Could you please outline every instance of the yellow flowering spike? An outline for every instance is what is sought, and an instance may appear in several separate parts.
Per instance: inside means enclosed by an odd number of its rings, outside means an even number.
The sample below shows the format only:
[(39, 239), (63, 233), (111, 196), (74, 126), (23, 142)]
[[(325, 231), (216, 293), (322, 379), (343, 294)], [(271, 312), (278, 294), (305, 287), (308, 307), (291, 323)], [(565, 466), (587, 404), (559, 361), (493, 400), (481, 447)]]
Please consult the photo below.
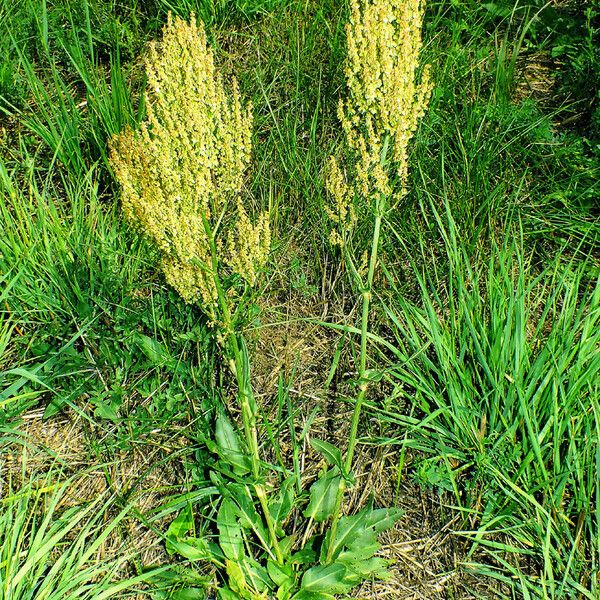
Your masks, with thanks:
[[(423, 68), (420, 80), (417, 75), (422, 41), (421, 29), (425, 2), (421, 0), (350, 0), (351, 16), (346, 28), (348, 54), (345, 66), (348, 94), (346, 100), (340, 102), (338, 110), (354, 170), (351, 195), (367, 203), (378, 197), (398, 199), (405, 194), (408, 174), (408, 146), (427, 107), (432, 88), (429, 65)], [(329, 169), (326, 177), (336, 179), (337, 173)], [(333, 181), (326, 186), (334, 190), (337, 184)], [(335, 205), (340, 204), (336, 194), (332, 193)]]
[(232, 271), (241, 277), (252, 286), (256, 281), (258, 273), (264, 266), (267, 260), (271, 241), (271, 234), (268, 213), (264, 212), (259, 216), (256, 225), (253, 225), (242, 204), (238, 201), (238, 215), (235, 229), (228, 235), (227, 262)]
[[(168, 283), (175, 288), (182, 298), (187, 302), (195, 302), (200, 298), (206, 307), (209, 307), (214, 303), (214, 299), (216, 295), (215, 283), (209, 272), (202, 269), (196, 265), (189, 262), (184, 262), (167, 256), (163, 259), (162, 266), (163, 272)], [(208, 313), (212, 316), (212, 312), (209, 308)]]
[(345, 175), (341, 169), (337, 160), (332, 156), (329, 160), (326, 173), (326, 188), (332, 198), (334, 203), (333, 208), (325, 206), (326, 213), (333, 222), (338, 225), (339, 231), (332, 232), (330, 240), (333, 245), (343, 245), (344, 241), (343, 235), (353, 229), (357, 219), (352, 196), (352, 188), (348, 186)]
[(164, 255), (163, 268), (167, 280), (187, 302), (202, 301), (205, 306), (215, 303), (216, 297), (210, 239), (216, 238), (218, 223), (227, 222), (227, 210), (241, 190), (245, 170), (250, 160), (252, 119), (251, 106), (242, 106), (237, 81), (228, 92), (215, 66), (213, 53), (208, 44), (203, 28), (197, 26), (194, 17), (190, 23), (169, 17), (161, 41), (151, 45), (146, 62), (147, 86), (146, 94), (147, 118), (138, 131), (127, 130), (111, 140), (111, 163), (122, 191), (122, 205), (127, 218), (138, 225), (153, 240)]

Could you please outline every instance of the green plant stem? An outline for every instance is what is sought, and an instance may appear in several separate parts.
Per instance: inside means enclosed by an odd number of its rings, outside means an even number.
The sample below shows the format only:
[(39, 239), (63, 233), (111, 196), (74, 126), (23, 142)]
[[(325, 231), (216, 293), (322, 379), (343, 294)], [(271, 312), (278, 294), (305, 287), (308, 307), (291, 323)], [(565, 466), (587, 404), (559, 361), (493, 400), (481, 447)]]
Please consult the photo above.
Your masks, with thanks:
[[(209, 237), (211, 241), (212, 265), (213, 278), (217, 292), (219, 308), (223, 319), (223, 329), (226, 336), (227, 345), (232, 352), (241, 410), (244, 434), (251, 458), (252, 472), (255, 481), (253, 485), (257, 497), (259, 501), (268, 530), (270, 539), (276, 560), (279, 564), (283, 564), (283, 556), (278, 541), (272, 517), (269, 509), (267, 495), (265, 488), (260, 482), (261, 476), (260, 456), (256, 418), (256, 408), (251, 385), (246, 376), (246, 362), (242, 353), (240, 342), (234, 328), (229, 305), (218, 274), (218, 266), (217, 251), (211, 232)], [(205, 222), (205, 227), (209, 226)]]
[(351, 472), (357, 441), (358, 426), (368, 384), (367, 377), (367, 356), (368, 326), (370, 307), (373, 289), (373, 283), (378, 254), (383, 212), (383, 198), (377, 200), (375, 221), (374, 225), (367, 281), (362, 291), (361, 341), (360, 346), (359, 381), (359, 392), (354, 407), (351, 424), (348, 447), (344, 463), (344, 468), (338, 489), (329, 536), (329, 541), (326, 560), (327, 564), (331, 563), (333, 556), (333, 549), (341, 512), (341, 508), (346, 487), (346, 477)]

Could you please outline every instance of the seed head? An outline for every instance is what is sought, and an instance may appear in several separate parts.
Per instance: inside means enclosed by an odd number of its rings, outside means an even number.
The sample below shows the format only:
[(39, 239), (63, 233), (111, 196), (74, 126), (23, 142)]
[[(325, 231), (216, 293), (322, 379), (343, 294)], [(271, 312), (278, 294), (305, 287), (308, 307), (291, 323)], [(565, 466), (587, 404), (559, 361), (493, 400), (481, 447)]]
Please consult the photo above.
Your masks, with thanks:
[[(346, 28), (347, 47), (348, 51), (345, 70), (348, 92), (347, 98), (339, 102), (338, 115), (343, 127), (350, 158), (349, 163), (354, 173), (346, 195), (367, 203), (380, 196), (397, 200), (405, 194), (408, 174), (408, 146), (421, 117), (425, 114), (432, 88), (429, 65), (424, 66), (419, 80), (419, 56), (422, 45), (421, 30), (425, 0), (350, 0), (351, 16)], [(334, 207), (327, 213), (340, 214), (340, 197), (337, 183), (339, 167), (335, 170), (330, 167), (326, 174), (328, 181), (327, 187), (334, 200)]]
[[(146, 101), (147, 118), (138, 131), (129, 129), (112, 139), (110, 160), (122, 192), (122, 206), (127, 218), (138, 226), (163, 252), (163, 270), (167, 280), (187, 302), (201, 301), (207, 310), (215, 304), (217, 296), (212, 250), (222, 228), (235, 228), (235, 207), (242, 207), (237, 219), (246, 226), (250, 221), (239, 199), (245, 170), (250, 160), (251, 150), (252, 106), (242, 106), (238, 85), (234, 79), (228, 91), (216, 68), (213, 54), (202, 27), (198, 27), (193, 16), (190, 23), (169, 17), (160, 42), (151, 44), (145, 64), (147, 79)], [(249, 255), (255, 273), (264, 263), (269, 236), (268, 217), (262, 215), (253, 240), (262, 250)], [(228, 265), (235, 269), (240, 261), (218, 257), (217, 264)]]

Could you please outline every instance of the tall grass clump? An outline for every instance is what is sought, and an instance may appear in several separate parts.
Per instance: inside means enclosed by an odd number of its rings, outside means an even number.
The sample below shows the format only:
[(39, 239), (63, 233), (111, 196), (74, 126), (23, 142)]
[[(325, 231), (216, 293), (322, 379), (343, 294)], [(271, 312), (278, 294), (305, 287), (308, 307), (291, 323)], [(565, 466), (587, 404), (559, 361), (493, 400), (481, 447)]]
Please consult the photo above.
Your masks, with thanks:
[(117, 345), (105, 337), (119, 327), (112, 320), (120, 312), (125, 313), (139, 284), (138, 279), (149, 261), (143, 247), (129, 236), (111, 210), (105, 210), (99, 195), (96, 169), (92, 169), (76, 181), (56, 177), (58, 169), (51, 168), (42, 180), (35, 166), (35, 157), (27, 155), (26, 167), (10, 167), (0, 160), (0, 268), (3, 283), (2, 316), (16, 327), (11, 343), (18, 368), (4, 380), (0, 397), (5, 397), (12, 417), (29, 407), (44, 393), (51, 401), (47, 415), (78, 398), (84, 391), (101, 383), (94, 372), (110, 363), (120, 366), (120, 357), (116, 356)]
[(431, 207), (442, 242), (447, 271), (421, 266), (431, 264), (431, 249), (423, 245), (411, 266), (420, 291), (418, 300), (407, 300), (399, 293), (394, 272), (389, 277), (392, 293), (386, 309), (396, 346), (395, 358), (387, 374), (396, 386), (394, 396), (408, 398), (415, 405), (410, 417), (390, 408), (381, 412), (381, 419), (403, 424), (408, 429), (403, 444), (425, 453), (420, 471), (421, 479), (455, 492), (458, 506), (468, 514), (472, 529), (459, 532), (473, 542), (465, 566), (505, 581), (520, 598), (598, 598), (600, 477), (600, 353), (600, 283), (592, 260), (577, 262), (566, 248), (543, 269), (535, 263), (534, 254), (525, 250), (519, 229), (508, 226), (503, 237), (485, 250), (486, 259), (474, 257), (458, 232), (449, 210), (444, 218)]
[(215, 24), (221, 24), (233, 18), (252, 18), (262, 15), (267, 14), (280, 4), (282, 4), (282, 0), (157, 0), (157, 7), (167, 12), (171, 12), (187, 20), (194, 14), (208, 26)]
[(61, 480), (59, 473), (51, 471), (42, 477), (29, 476), (19, 485), (13, 485), (10, 479), (4, 479), (0, 509), (0, 600), (102, 600), (130, 594), (138, 590), (155, 572), (150, 571), (134, 577), (124, 577), (128, 562), (136, 555), (123, 545), (115, 545), (116, 533), (133, 510), (129, 507), (115, 511), (116, 499), (107, 494), (102, 494), (87, 504), (72, 506), (74, 487), (78, 484), (73, 480)]
[[(22, 136), (22, 141), (31, 153), (34, 145), (41, 141), (45, 151), (40, 153), (37, 159), (38, 166), (48, 167), (51, 162), (57, 161), (73, 181), (84, 178), (87, 172), (100, 160), (107, 167), (107, 138), (117, 133), (125, 126), (138, 122), (143, 112), (143, 104), (136, 102), (134, 92), (135, 80), (122, 64), (121, 55), (128, 51), (115, 39), (111, 48), (103, 47), (105, 31), (101, 34), (96, 30), (102, 20), (95, 13), (102, 8), (87, 0), (48, 7), (46, 0), (24, 0), (15, 11), (0, 5), (0, 32), (9, 50), (8, 63), (20, 80), (19, 94), (3, 93), (0, 81), (0, 111), (18, 122), (20, 131), (31, 134)], [(117, 17), (103, 17), (112, 23), (101, 23), (107, 29), (119, 29)], [(101, 56), (103, 49), (109, 56)]]

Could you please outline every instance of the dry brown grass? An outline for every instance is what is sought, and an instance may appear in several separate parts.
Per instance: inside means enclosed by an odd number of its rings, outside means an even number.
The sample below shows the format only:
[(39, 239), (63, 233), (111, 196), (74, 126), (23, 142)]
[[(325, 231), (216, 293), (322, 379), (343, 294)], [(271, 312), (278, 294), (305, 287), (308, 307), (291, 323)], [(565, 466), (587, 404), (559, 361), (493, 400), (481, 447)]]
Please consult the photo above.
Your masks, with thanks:
[[(113, 510), (106, 513), (106, 520), (116, 515), (125, 502), (131, 502), (138, 513), (147, 514), (163, 503), (166, 491), (179, 487), (181, 483), (178, 471), (168, 458), (168, 453), (160, 444), (146, 445), (123, 452), (109, 460), (105, 460), (94, 449), (93, 437), (97, 434), (79, 412), (69, 410), (49, 419), (42, 419), (43, 409), (24, 413), (19, 429), (21, 440), (5, 449), (1, 463), (0, 478), (6, 484), (10, 479), (12, 490), (32, 479), (48, 476), (57, 482), (68, 480), (68, 486), (56, 509), (59, 514), (65, 509), (85, 504), (101, 496), (122, 498), (122, 502), (116, 502)], [(122, 521), (101, 547), (96, 559), (100, 562), (111, 560), (120, 553), (127, 552), (135, 555), (143, 566), (154, 566), (170, 561), (160, 537), (138, 519), (131, 516)], [(160, 530), (164, 530), (167, 524), (164, 520), (154, 524)], [(9, 487), (4, 484), (0, 492), (0, 499)], [(76, 528), (69, 536), (74, 537), (79, 532)], [(134, 571), (127, 571), (122, 575), (131, 575)]]

